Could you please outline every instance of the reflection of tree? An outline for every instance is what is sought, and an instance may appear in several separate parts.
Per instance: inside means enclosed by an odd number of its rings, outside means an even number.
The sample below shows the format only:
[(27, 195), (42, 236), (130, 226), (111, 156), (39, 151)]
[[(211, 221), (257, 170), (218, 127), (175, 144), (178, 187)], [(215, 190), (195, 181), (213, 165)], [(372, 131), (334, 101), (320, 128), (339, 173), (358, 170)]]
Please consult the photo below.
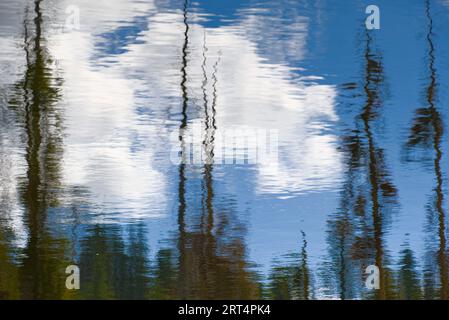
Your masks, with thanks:
[(422, 296), (419, 274), (416, 269), (417, 265), (415, 257), (413, 252), (410, 248), (409, 244), (406, 243), (400, 253), (400, 260), (399, 279), (398, 283), (399, 299), (404, 300), (417, 300), (423, 297)]
[[(391, 271), (386, 268), (386, 256), (383, 241), (384, 229), (395, 204), (396, 189), (391, 182), (385, 160), (384, 151), (377, 144), (373, 128), (374, 122), (378, 116), (379, 110), (383, 103), (383, 86), (384, 80), (382, 63), (380, 54), (372, 50), (372, 37), (367, 31), (367, 38), (364, 56), (365, 66), (365, 76), (363, 85), (364, 107), (357, 116), (356, 129), (343, 139), (343, 149), (346, 153), (347, 165), (347, 178), (342, 191), (340, 209), (329, 222), (328, 238), (331, 255), (330, 267), (338, 269), (337, 274), (324, 276), (326, 286), (334, 289), (332, 293), (337, 293), (341, 299), (358, 297), (364, 290), (363, 272), (367, 265), (377, 265), (380, 270), (380, 290), (376, 290), (374, 298), (379, 299), (384, 299), (391, 296)], [(357, 85), (352, 84), (344, 87), (347, 91), (357, 89)]]
[[(179, 166), (179, 176), (178, 195), (179, 199), (178, 216), (178, 229), (176, 237), (177, 246), (175, 250), (165, 249), (160, 251), (157, 256), (157, 262), (153, 271), (153, 285), (156, 290), (152, 294), (152, 298), (211, 299), (254, 298), (258, 296), (258, 286), (251, 281), (245, 260), (245, 246), (242, 240), (243, 226), (236, 222), (237, 217), (228, 209), (218, 207), (215, 203), (213, 172), (213, 150), (214, 134), (216, 127), (215, 119), (217, 92), (216, 88), (218, 64), (214, 64), (213, 85), (213, 98), (208, 100), (206, 90), (208, 79), (206, 73), (206, 54), (203, 55), (203, 95), (206, 130), (203, 145), (207, 155), (206, 163), (202, 166), (185, 164), (188, 156), (183, 135), (188, 127), (188, 110), (189, 104), (187, 74), (189, 35), (188, 12), (188, 1), (185, 1), (184, 8), (185, 39), (182, 51), (181, 86), (183, 102), (182, 107), (182, 117), (180, 128), (180, 141), (183, 160)], [(211, 100), (211, 106), (207, 105)]]
[[(113, 225), (97, 225), (89, 228), (79, 227), (79, 217), (76, 217), (71, 241), (75, 242), (81, 238), (80, 246), (81, 252), (78, 258), (75, 251), (69, 252), (68, 240), (55, 236), (58, 231), (50, 228), (54, 216), (48, 213), (64, 212), (64, 218), (68, 218), (69, 209), (55, 210), (60, 207), (58, 192), (60, 185), (60, 160), (62, 156), (62, 134), (61, 113), (57, 103), (60, 98), (59, 88), (62, 81), (55, 76), (51, 59), (45, 46), (43, 26), (42, 0), (35, 0), (34, 5), (34, 17), (30, 19), (28, 9), (24, 23), (24, 48), (26, 60), (25, 74), (22, 80), (15, 85), (15, 94), (9, 104), (26, 131), (26, 151), (27, 175), (21, 182), (20, 187), (26, 222), (29, 229), (28, 243), (21, 254), (20, 268), (14, 267), (6, 253), (12, 250), (0, 246), (0, 296), (30, 298), (48, 299), (77, 298), (116, 298), (141, 299), (147, 296), (148, 281), (147, 273), (147, 250), (143, 226), (139, 224), (128, 225), (119, 228)], [(66, 267), (72, 264), (79, 264), (81, 271), (81, 290), (76, 292), (65, 289)], [(77, 203), (72, 210), (76, 213), (83, 204)], [(3, 272), (7, 272), (8, 280), (3, 282)], [(0, 229), (0, 241), (6, 235)], [(86, 234), (80, 236), (81, 231)], [(80, 259), (78, 263), (73, 259)], [(72, 247), (76, 248), (77, 242)]]
[(24, 46), (26, 58), (25, 78), (15, 85), (16, 94), (10, 104), (22, 121), (25, 128), (27, 144), (26, 151), (27, 174), (20, 186), (27, 225), (29, 229), (29, 236), (27, 246), (24, 250), (21, 263), (20, 278), (22, 297), (27, 298), (61, 298), (65, 289), (65, 267), (70, 264), (64, 259), (66, 243), (64, 239), (57, 239), (49, 232), (47, 212), (50, 207), (57, 204), (57, 189), (59, 185), (60, 160), (62, 151), (61, 134), (61, 119), (55, 103), (59, 100), (58, 86), (60, 81), (54, 76), (51, 65), (52, 61), (47, 52), (43, 35), (43, 16), (41, 6), (42, 0), (35, 0), (34, 5), (34, 19), (29, 19), (27, 10), (24, 23)]
[(303, 243), (300, 254), (292, 254), (285, 257), (285, 260), (290, 263), (277, 263), (272, 267), (268, 290), (268, 298), (276, 300), (307, 300), (311, 298), (311, 273), (309, 269), (307, 257), (307, 243), (304, 232), (302, 233), (303, 239)]
[[(430, 1), (426, 0), (426, 16), (428, 20), (428, 30), (427, 34), (429, 83), (426, 87), (424, 96), (427, 106), (418, 109), (415, 116), (408, 141), (406, 145), (407, 154), (420, 149), (425, 151), (429, 154), (433, 153), (433, 165), (436, 184), (434, 191), (427, 205), (428, 219), (428, 225), (426, 229), (429, 235), (427, 248), (425, 282), (426, 298), (438, 297), (442, 299), (449, 299), (448, 264), (446, 238), (446, 222), (445, 211), (443, 207), (444, 200), (443, 185), (443, 174), (441, 166), (442, 154), (441, 145), (443, 134), (443, 121), (436, 105), (437, 84), (437, 72), (435, 64), (435, 46), (433, 40), (434, 35), (433, 28), (433, 22), (430, 7)], [(438, 266), (439, 280), (432, 277), (435, 273), (434, 266)], [(439, 243), (439, 248), (432, 248), (432, 243)], [(435, 287), (438, 282), (440, 286), (439, 293)], [(438, 240), (432, 238), (434, 234), (438, 234)], [(422, 161), (427, 161), (429, 156), (426, 156)], [(434, 229), (436, 225), (438, 230)]]

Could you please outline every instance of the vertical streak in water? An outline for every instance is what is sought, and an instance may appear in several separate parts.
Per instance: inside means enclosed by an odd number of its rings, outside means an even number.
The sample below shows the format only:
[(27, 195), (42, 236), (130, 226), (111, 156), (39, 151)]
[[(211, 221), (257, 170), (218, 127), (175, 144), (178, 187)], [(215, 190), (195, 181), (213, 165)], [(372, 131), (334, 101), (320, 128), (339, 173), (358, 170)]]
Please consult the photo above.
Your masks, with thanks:
[(206, 73), (207, 58), (206, 54), (208, 50), (206, 43), (206, 32), (204, 33), (203, 54), (203, 59), (202, 68), (204, 80), (203, 79), (202, 86), (204, 107), (205, 119), (205, 135), (203, 144), (205, 152), (204, 176), (206, 187), (206, 199), (207, 221), (207, 237), (209, 242), (211, 240), (214, 221), (213, 204), (213, 198), (214, 194), (213, 189), (213, 175), (212, 175), (214, 159), (214, 138), (216, 127), (215, 119), (216, 115), (216, 109), (217, 91), (216, 86), (218, 81), (216, 74), (218, 70), (218, 64), (219, 60), (214, 64), (212, 77), (213, 81), (212, 86), (213, 90), (212, 109), (212, 114), (209, 116), (209, 102), (207, 98), (207, 93), (206, 89), (208, 81), (207, 72)]
[[(207, 221), (207, 227), (206, 229), (207, 239), (208, 242), (213, 228), (213, 215), (212, 200), (213, 196), (212, 183), (212, 166), (213, 160), (209, 153), (210, 147), (210, 141), (209, 136), (210, 132), (210, 118), (208, 109), (209, 109), (207, 96), (207, 92), (206, 87), (207, 87), (208, 79), (206, 70), (207, 60), (206, 54), (207, 50), (206, 39), (206, 33), (204, 30), (203, 51), (203, 62), (202, 64), (203, 80), (201, 88), (202, 88), (203, 96), (205, 119), (205, 132), (204, 136), (203, 145), (205, 153), (204, 176), (205, 183), (206, 187), (206, 199)], [(203, 218), (201, 222), (203, 228)]]
[(303, 239), (303, 244), (301, 252), (301, 268), (300, 266), (301, 277), (303, 280), (303, 287), (302, 285), (303, 296), (304, 300), (309, 300), (310, 296), (309, 288), (310, 284), (309, 270), (308, 269), (307, 263), (308, 259), (307, 250), (307, 242), (306, 235), (304, 231), (301, 231), (301, 232)]
[(345, 232), (343, 229), (342, 236), (340, 239), (339, 247), (340, 249), (339, 256), (341, 264), (339, 272), (340, 284), (340, 298), (343, 300), (347, 299), (346, 298), (346, 285), (347, 287), (346, 278), (346, 269), (345, 248), (345, 241), (346, 237)]
[[(433, 166), (436, 184), (434, 191), (427, 206), (429, 235), (433, 237), (434, 233), (438, 235), (438, 248), (435, 253), (432, 247), (432, 243), (427, 254), (429, 261), (424, 275), (425, 281), (425, 298), (433, 298), (437, 296), (442, 299), (449, 299), (449, 293), (448, 266), (446, 249), (447, 243), (445, 228), (446, 228), (446, 222), (445, 211), (443, 207), (444, 200), (443, 185), (443, 174), (441, 166), (442, 156), (441, 144), (443, 135), (443, 123), (442, 118), (436, 104), (436, 99), (438, 83), (437, 78), (437, 70), (435, 65), (436, 57), (435, 53), (436, 49), (434, 43), (434, 28), (430, 4), (430, 0), (425, 0), (425, 15), (427, 19), (427, 34), (426, 38), (428, 49), (427, 67), (429, 74), (429, 83), (426, 85), (424, 94), (426, 106), (416, 110), (411, 131), (406, 147), (409, 150), (413, 150), (413, 148), (420, 147), (429, 153), (433, 152)], [(434, 277), (435, 272), (433, 269), (435, 265), (438, 269), (440, 286), (438, 295), (436, 292)], [(433, 230), (433, 220), (436, 216), (437, 220), (438, 230)]]
[(187, 114), (188, 100), (189, 102), (187, 91), (187, 63), (188, 55), (189, 35), (188, 12), (188, 0), (184, 0), (183, 17), (183, 22), (185, 27), (184, 38), (184, 43), (182, 49), (182, 69), (181, 67), (182, 79), (181, 86), (183, 102), (182, 107), (182, 116), (183, 116), (181, 125), (181, 129), (184, 129), (187, 125)]
[[(212, 75), (213, 81), (213, 92), (212, 111), (212, 125), (213, 131), (214, 133), (217, 129), (216, 120), (216, 109), (218, 96), (217, 91), (217, 86), (218, 80), (217, 76), (218, 70), (218, 66), (220, 62), (221, 58), (221, 52), (219, 52), (219, 56), (215, 64), (214, 65), (214, 71)], [(212, 135), (212, 142), (215, 140), (214, 135)], [(212, 151), (212, 156), (213, 154), (213, 149)]]
[(371, 59), (371, 51), (370, 44), (372, 40), (368, 32), (367, 33), (367, 37), (365, 57), (366, 61), (366, 80), (364, 88), (367, 100), (362, 117), (365, 133), (368, 139), (369, 161), (369, 171), (371, 191), (372, 209), (372, 215), (374, 227), (375, 255), (375, 262), (380, 272), (380, 288), (378, 292), (378, 297), (381, 299), (385, 299), (386, 295), (385, 294), (385, 276), (383, 267), (382, 223), (382, 216), (380, 212), (379, 195), (379, 187), (376, 152), (372, 133), (370, 125), (370, 120), (372, 116), (373, 108), (376, 98), (376, 94), (371, 88), (371, 84), (376, 81), (375, 78), (376, 67), (380, 67), (377, 63)]
[[(207, 54), (206, 37), (206, 31), (204, 31), (203, 48), (203, 62), (202, 64), (203, 80), (201, 88), (203, 93), (203, 99), (205, 115), (205, 125), (206, 133), (207, 133), (209, 126), (208, 102), (207, 93), (207, 88), (206, 88), (208, 81), (207, 73), (206, 71), (207, 59), (206, 52)], [(202, 143), (205, 145), (206, 144), (206, 140)], [(207, 139), (207, 135), (206, 137), (205, 139)]]
[(431, 117), (431, 123), (434, 131), (433, 148), (435, 153), (434, 168), (436, 180), (436, 185), (435, 189), (436, 197), (436, 209), (438, 214), (439, 230), (439, 237), (440, 241), (438, 253), (438, 259), (440, 266), (440, 278), (441, 284), (440, 299), (448, 299), (448, 292), (449, 288), (448, 277), (448, 267), (446, 253), (445, 214), (443, 207), (444, 200), (442, 171), (441, 166), (442, 155), (441, 146), (442, 134), (441, 121), (441, 117), (435, 105), (435, 98), (437, 83), (435, 63), (435, 47), (433, 41), (433, 21), (430, 9), (430, 1), (426, 0), (426, 15), (428, 22), (429, 30), (427, 36), (427, 40), (429, 47), (429, 60), (430, 82), (429, 86), (426, 91), (426, 95)]
[[(51, 129), (60, 129), (58, 121), (54, 126), (49, 119), (59, 120), (59, 116), (52, 107), (59, 97), (58, 89), (55, 85), (48, 65), (50, 61), (44, 46), (43, 26), (42, 0), (34, 0), (34, 17), (29, 19), (27, 6), (24, 23), (24, 49), (26, 60), (26, 70), (23, 78), (15, 87), (23, 93), (23, 99), (24, 111), (18, 110), (25, 118), (24, 123), (27, 140), (26, 153), (27, 173), (21, 187), (23, 206), (26, 212), (26, 221), (29, 232), (29, 236), (27, 246), (24, 250), (21, 268), (21, 276), (22, 296), (26, 298), (37, 298), (41, 299), (59, 297), (62, 293), (60, 287), (52, 285), (59, 279), (60, 264), (64, 261), (64, 247), (62, 239), (56, 239), (50, 235), (46, 228), (47, 210), (53, 203), (52, 193), (59, 183), (59, 170), (60, 148), (58, 137), (59, 130), (55, 132)], [(59, 246), (53, 247), (56, 241)]]
[(215, 118), (216, 84), (217, 80), (215, 74), (217, 72), (216, 65), (214, 67), (214, 73), (213, 77), (214, 81), (213, 85), (214, 91), (214, 96), (212, 104), (212, 125), (209, 124), (210, 119), (207, 119), (206, 146), (205, 145), (207, 161), (204, 165), (204, 177), (206, 185), (206, 191), (207, 227), (207, 247), (211, 252), (213, 254), (215, 239), (212, 233), (214, 226), (214, 215), (213, 202), (214, 198), (213, 181), (213, 165), (214, 161), (213, 156), (213, 148), (215, 129)]
[(188, 98), (187, 85), (187, 72), (188, 50), (189, 39), (188, 8), (188, 0), (184, 0), (183, 17), (183, 22), (185, 27), (184, 38), (184, 43), (182, 49), (182, 66), (181, 71), (182, 79), (181, 83), (182, 99), (182, 116), (179, 139), (181, 144), (182, 159), (179, 168), (179, 183), (178, 188), (179, 198), (178, 219), (179, 241), (178, 245), (179, 255), (179, 275), (180, 279), (179, 288), (179, 292), (180, 298), (185, 299), (186, 297), (186, 283), (185, 279), (187, 271), (186, 267), (185, 247), (186, 243), (185, 218), (186, 207), (185, 190), (186, 181), (185, 172), (185, 142), (183, 137), (187, 124), (188, 119), (187, 116)]
[[(27, 178), (28, 182), (26, 188), (25, 202), (29, 213), (28, 220), (28, 225), (30, 232), (29, 242), (27, 247), (33, 275), (36, 276), (39, 274), (39, 263), (38, 250), (41, 234), (43, 230), (40, 226), (40, 222), (44, 218), (40, 216), (41, 206), (39, 192), (41, 182), (40, 163), (39, 165), (40, 149), (42, 139), (40, 127), (40, 101), (39, 103), (40, 92), (38, 92), (39, 86), (36, 79), (39, 68), (38, 62), (42, 60), (40, 44), (42, 15), (40, 9), (41, 0), (37, 0), (34, 4), (34, 8), (35, 18), (33, 19), (35, 31), (34, 44), (35, 59), (34, 66), (31, 60), (29, 49), (28, 30), (27, 21), (24, 22), (25, 30), (25, 49), (27, 68), (24, 84), (24, 96), (26, 119), (26, 129), (28, 142), (26, 156), (28, 168), (27, 173)], [(40, 292), (39, 287), (39, 282), (33, 278), (31, 291), (31, 296), (37, 298)], [(29, 87), (31, 87), (31, 95), (32, 102), (29, 101), (30, 97)]]
[(206, 70), (206, 65), (207, 61), (206, 54), (207, 50), (206, 41), (206, 34), (204, 34), (203, 57), (203, 61), (202, 68), (204, 79), (202, 85), (204, 106), (205, 118), (205, 135), (203, 143), (205, 150), (205, 155), (206, 157), (204, 167), (204, 177), (206, 188), (206, 198), (207, 220), (207, 226), (206, 231), (208, 242), (210, 242), (212, 235), (213, 223), (214, 219), (213, 208), (213, 185), (212, 187), (213, 179), (212, 175), (213, 165), (213, 156), (209, 152), (214, 147), (210, 144), (214, 142), (210, 140), (210, 135), (215, 134), (210, 132), (211, 127), (210, 122), (210, 118), (208, 108), (208, 103), (206, 89), (207, 84), (208, 80)]
[[(200, 245), (205, 246), (200, 248), (200, 263), (199, 267), (201, 271), (202, 277), (201, 283), (206, 285), (206, 289), (205, 292), (208, 292), (207, 287), (209, 281), (209, 273), (207, 269), (210, 266), (208, 262), (210, 257), (213, 257), (213, 248), (214, 244), (212, 232), (213, 224), (210, 220), (210, 216), (214, 214), (211, 211), (211, 202), (210, 187), (208, 177), (210, 174), (208, 167), (209, 160), (207, 151), (208, 147), (209, 116), (208, 107), (207, 88), (208, 80), (206, 68), (207, 62), (207, 58), (206, 54), (207, 50), (206, 41), (206, 32), (204, 29), (203, 46), (203, 61), (201, 66), (203, 77), (201, 88), (203, 94), (204, 112), (205, 116), (204, 121), (204, 130), (205, 128), (204, 138), (202, 142), (202, 146), (204, 149), (205, 162), (204, 169), (204, 178), (201, 184), (201, 194), (202, 198), (201, 211), (202, 212), (200, 224), (200, 236), (203, 243)], [(206, 230), (205, 229), (205, 216), (207, 217)], [(203, 156), (203, 150), (201, 150), (201, 160)], [(204, 196), (207, 199), (204, 201)]]

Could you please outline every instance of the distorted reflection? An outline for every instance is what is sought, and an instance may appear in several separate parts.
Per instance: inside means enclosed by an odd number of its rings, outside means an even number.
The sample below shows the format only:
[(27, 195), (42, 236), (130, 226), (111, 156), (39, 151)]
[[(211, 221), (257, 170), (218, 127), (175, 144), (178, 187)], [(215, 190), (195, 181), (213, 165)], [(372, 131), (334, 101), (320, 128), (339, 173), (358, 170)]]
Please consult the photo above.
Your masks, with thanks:
[[(449, 298), (447, 235), (447, 139), (445, 135), (449, 76), (443, 72), (449, 53), (443, 32), (449, 27), (449, 7), (445, 1), (411, 1), (406, 13), (383, 16), (382, 30), (365, 30), (365, 6), (358, 1), (335, 2), (303, 0), (270, 0), (220, 1), (158, 0), (76, 1), (80, 11), (80, 28), (66, 28), (68, 0), (2, 0), (0, 7), (0, 271), (0, 299), (445, 299)], [(277, 161), (245, 163), (245, 154), (237, 147), (231, 150), (236, 163), (222, 163), (220, 142), (230, 128), (277, 131)], [(204, 162), (190, 163), (190, 134), (199, 127)], [(66, 290), (66, 266), (77, 265), (81, 271), (81, 290)], [(374, 264), (380, 270), (380, 290), (367, 289), (365, 269)], [(377, 4), (384, 10), (403, 12), (401, 5), (382, 0)], [(172, 162), (173, 149), (183, 161)]]

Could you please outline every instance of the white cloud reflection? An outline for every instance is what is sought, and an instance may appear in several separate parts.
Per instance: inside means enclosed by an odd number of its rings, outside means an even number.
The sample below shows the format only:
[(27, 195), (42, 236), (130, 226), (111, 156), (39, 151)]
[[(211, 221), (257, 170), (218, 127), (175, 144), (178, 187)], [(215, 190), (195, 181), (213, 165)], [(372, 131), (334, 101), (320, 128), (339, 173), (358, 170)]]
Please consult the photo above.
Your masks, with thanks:
[(19, 129), (16, 123), (14, 123), (14, 114), (8, 107), (8, 102), (10, 98), (8, 93), (11, 86), (21, 79), (24, 68), (25, 58), (17, 59), (23, 55), (23, 50), (17, 43), (20, 39), (15, 32), (22, 25), (24, 0), (13, 1), (5, 0), (0, 3), (0, 75), (0, 154), (0, 222), (1, 226), (6, 228), (12, 236), (11, 241), (12, 245), (19, 248), (25, 248), (28, 237), (28, 233), (24, 223), (23, 209), (20, 203), (20, 197), (18, 183), (18, 179), (26, 173), (25, 159), (20, 149), (21, 143), (21, 138)]
[[(137, 16), (150, 12), (155, 7), (150, 3), (139, 3), (135, 9), (125, 0), (112, 3), (80, 1), (83, 28), (80, 32), (60, 33), (52, 39), (51, 53), (57, 58), (65, 80), (63, 96), (68, 107), (65, 111), (65, 137), (64, 174), (66, 183), (85, 186), (103, 206), (111, 205), (113, 210), (120, 211), (133, 208), (132, 212), (138, 216), (152, 216), (166, 213), (167, 186), (170, 180), (160, 162), (157, 166), (153, 163), (156, 154), (170, 151), (169, 147), (160, 141), (165, 132), (168, 140), (168, 125), (180, 126), (170, 114), (180, 113), (182, 92), (180, 88), (185, 25), (181, 11), (163, 12), (148, 14), (148, 30), (140, 31), (136, 36), (138, 43), (127, 43), (125, 53), (95, 58), (100, 33), (128, 24)], [(334, 110), (336, 90), (333, 86), (318, 84), (300, 76), (299, 72), (290, 66), (268, 62), (267, 58), (259, 55), (258, 43), (252, 40), (252, 33), (264, 33), (260, 28), (269, 26), (257, 20), (258, 15), (251, 15), (240, 24), (211, 29), (195, 24), (190, 25), (186, 74), (188, 78), (187, 89), (195, 111), (189, 111), (190, 120), (204, 116), (201, 110), (203, 75), (203, 49), (207, 46), (205, 69), (209, 80), (206, 86), (209, 102), (213, 99), (212, 76), (216, 75), (216, 103), (218, 131), (231, 126), (244, 126), (280, 130), (280, 162), (276, 165), (261, 165), (258, 169), (256, 192), (288, 194), (328, 188), (338, 180), (341, 171), (340, 156), (336, 149), (336, 137), (327, 131), (330, 122), (337, 119)], [(294, 25), (299, 35), (296, 42), (287, 46), (291, 56), (297, 50), (299, 58), (305, 55), (307, 19), (299, 19)], [(138, 106), (143, 106), (150, 110), (151, 118), (147, 114), (139, 115), (136, 111)], [(135, 143), (142, 146), (131, 152)], [(273, 55), (278, 54), (274, 46)]]
[[(48, 38), (48, 49), (51, 56), (56, 59), (63, 79), (61, 104), (64, 108), (64, 150), (62, 164), (63, 183), (68, 188), (81, 187), (91, 195), (92, 206), (105, 215), (115, 213), (114, 219), (164, 216), (171, 206), (170, 186), (176, 178), (170, 176), (174, 169), (170, 162), (169, 135), (180, 125), (182, 100), (181, 82), (182, 55), (185, 28), (182, 11), (157, 11), (153, 2), (113, 1), (82, 1), (77, 2), (81, 10), (81, 31), (64, 32), (57, 28)], [(272, 129), (279, 130), (280, 162), (276, 165), (261, 165), (257, 167), (254, 192), (282, 196), (329, 188), (340, 178), (341, 166), (340, 156), (336, 148), (336, 136), (329, 131), (330, 123), (338, 119), (334, 111), (336, 91), (335, 87), (318, 83), (320, 77), (302, 76), (300, 70), (281, 61), (297, 54), (296, 59), (300, 61), (306, 54), (308, 20), (301, 17), (281, 31), (295, 36), (293, 41), (266, 41), (259, 36), (270, 38), (270, 22), (265, 22), (263, 16), (250, 14), (235, 24), (211, 29), (195, 23), (190, 24), (186, 71), (190, 121), (203, 121), (203, 87), (210, 105), (216, 92), (217, 132), (232, 126)], [(110, 53), (106, 50), (99, 55), (101, 35), (112, 31), (123, 51)], [(129, 26), (134, 34), (121, 35), (118, 29)], [(134, 25), (136, 18), (144, 19), (146, 28)], [(62, 12), (71, 1), (58, 3)], [(190, 15), (189, 20), (200, 20), (200, 16)], [(204, 83), (203, 66), (209, 80)], [(262, 48), (262, 42), (271, 46)], [(0, 42), (10, 41), (3, 37)], [(279, 52), (285, 52), (281, 59)]]

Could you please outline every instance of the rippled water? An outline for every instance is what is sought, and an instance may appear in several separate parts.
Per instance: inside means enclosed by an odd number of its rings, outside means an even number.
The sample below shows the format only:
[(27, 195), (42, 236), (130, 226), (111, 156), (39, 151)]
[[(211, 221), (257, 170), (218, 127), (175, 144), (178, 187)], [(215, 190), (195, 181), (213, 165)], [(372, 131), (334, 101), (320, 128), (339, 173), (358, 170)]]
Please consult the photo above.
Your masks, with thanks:
[[(367, 1), (257, 0), (230, 1), (134, 0), (95, 1), (0, 0), (0, 298), (14, 298), (257, 299), (261, 298), (282, 299), (445, 299), (449, 297), (447, 190), (449, 165), (447, 132), (449, 97), (449, 41), (449, 2), (444, 0), (376, 1), (381, 11), (381, 29), (368, 31), (365, 27)], [(182, 140), (172, 139), (173, 133), (197, 127), (204, 128), (204, 144), (210, 149), (230, 127), (275, 130), (278, 134), (278, 163), (232, 164), (175, 164), (170, 156)], [(65, 270), (68, 265), (80, 266), (81, 290), (67, 291)], [(365, 288), (365, 267), (376, 264), (380, 271), (379, 291)], [(70, 4), (80, 9), (80, 28), (67, 28)]]

